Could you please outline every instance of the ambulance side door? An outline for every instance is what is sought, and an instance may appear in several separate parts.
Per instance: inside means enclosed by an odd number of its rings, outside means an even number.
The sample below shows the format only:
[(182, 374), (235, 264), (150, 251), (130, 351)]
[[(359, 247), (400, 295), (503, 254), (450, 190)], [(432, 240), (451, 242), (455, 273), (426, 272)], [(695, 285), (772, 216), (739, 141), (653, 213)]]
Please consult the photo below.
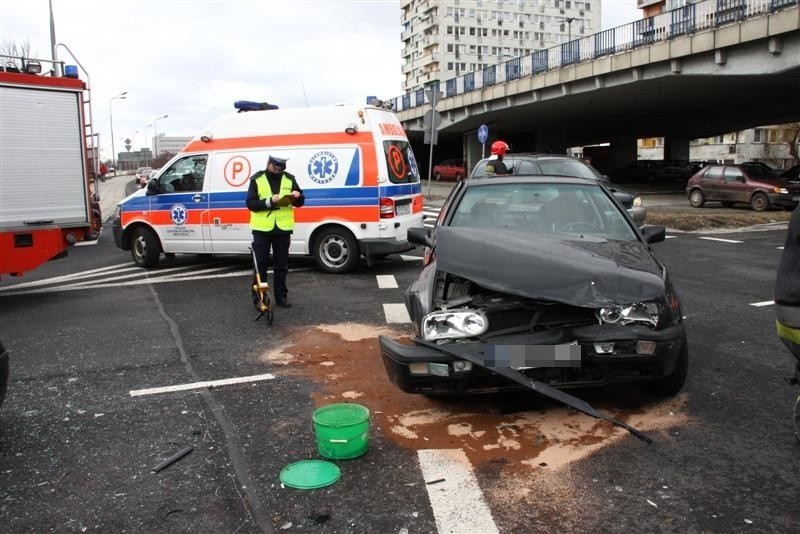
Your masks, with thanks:
[(267, 155), (262, 151), (245, 150), (237, 152), (214, 152), (209, 165), (210, 196), (209, 201), (209, 222), (208, 226), (211, 250), (215, 253), (247, 253), (252, 237), (249, 225), (250, 213), (246, 205), (246, 198), (251, 176), (264, 166)]
[(160, 238), (164, 252), (178, 252), (195, 253), (210, 252), (208, 232), (205, 222), (208, 218), (208, 194), (204, 189), (207, 162), (208, 156), (204, 154), (193, 154), (173, 161), (158, 177), (157, 193), (150, 196), (151, 221)]

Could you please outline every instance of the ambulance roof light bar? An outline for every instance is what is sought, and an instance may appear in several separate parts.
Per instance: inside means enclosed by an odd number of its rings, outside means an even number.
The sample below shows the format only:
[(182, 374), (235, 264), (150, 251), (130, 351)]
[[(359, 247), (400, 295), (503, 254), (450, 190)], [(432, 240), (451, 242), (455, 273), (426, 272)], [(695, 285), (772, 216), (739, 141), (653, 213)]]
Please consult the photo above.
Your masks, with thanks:
[(239, 113), (243, 112), (265, 110), (274, 110), (279, 109), (277, 105), (270, 104), (266, 102), (257, 102), (253, 101), (239, 100), (234, 103), (234, 107), (238, 110)]

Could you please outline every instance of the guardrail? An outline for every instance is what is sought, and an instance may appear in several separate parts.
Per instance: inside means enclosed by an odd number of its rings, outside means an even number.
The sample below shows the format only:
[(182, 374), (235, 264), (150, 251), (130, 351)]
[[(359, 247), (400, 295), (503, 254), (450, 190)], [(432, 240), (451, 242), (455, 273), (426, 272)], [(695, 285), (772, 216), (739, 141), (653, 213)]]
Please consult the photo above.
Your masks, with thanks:
[[(443, 94), (446, 98), (572, 65), (686, 35), (753, 17), (775, 12), (783, 8), (798, 4), (798, 0), (704, 0), (666, 12), (545, 49), (537, 50), (528, 55), (519, 57), (445, 81)], [(396, 112), (429, 104), (425, 95), (425, 89), (441, 90), (440, 82), (436, 82), (389, 100)]]

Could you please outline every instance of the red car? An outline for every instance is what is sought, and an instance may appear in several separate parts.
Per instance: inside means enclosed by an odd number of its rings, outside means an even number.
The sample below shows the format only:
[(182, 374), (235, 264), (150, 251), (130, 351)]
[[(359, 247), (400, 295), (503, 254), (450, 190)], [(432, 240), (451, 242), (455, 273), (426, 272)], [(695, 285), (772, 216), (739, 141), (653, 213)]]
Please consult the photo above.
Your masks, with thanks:
[(435, 180), (453, 180), (457, 182), (462, 180), (466, 175), (465, 166), (463, 161), (455, 159), (448, 159), (433, 167), (433, 175)]
[(687, 183), (686, 191), (690, 204), (698, 209), (707, 201), (720, 201), (724, 207), (730, 207), (737, 203), (749, 203), (754, 211), (764, 211), (773, 206), (783, 207), (788, 210), (795, 208), (800, 200), (800, 184), (779, 177), (757, 166), (747, 165), (710, 165), (695, 174)]

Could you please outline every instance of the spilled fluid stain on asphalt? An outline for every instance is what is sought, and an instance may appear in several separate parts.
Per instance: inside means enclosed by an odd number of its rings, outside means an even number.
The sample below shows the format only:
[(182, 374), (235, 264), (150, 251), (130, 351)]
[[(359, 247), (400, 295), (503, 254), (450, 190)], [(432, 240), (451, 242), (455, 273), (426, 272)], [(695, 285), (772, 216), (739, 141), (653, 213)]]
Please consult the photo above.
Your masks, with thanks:
[[(629, 435), (625, 430), (545, 399), (531, 392), (463, 397), (429, 397), (406, 394), (395, 387), (388, 379), (380, 356), (378, 336), (382, 334), (410, 340), (410, 332), (369, 325), (343, 323), (290, 332), (282, 349), (262, 354), (262, 361), (278, 366), (277, 373), (302, 375), (322, 385), (314, 396), (318, 406), (338, 402), (356, 402), (370, 408), (372, 425), (401, 447), (414, 450), (425, 449), (463, 448), (476, 470), (492, 463), (514, 471), (553, 471), (561, 469)], [(667, 429), (689, 422), (685, 412), (686, 396), (682, 395), (655, 402), (637, 393), (635, 385), (614, 389), (606, 388), (578, 394), (597, 408), (659, 439), (668, 439)]]

